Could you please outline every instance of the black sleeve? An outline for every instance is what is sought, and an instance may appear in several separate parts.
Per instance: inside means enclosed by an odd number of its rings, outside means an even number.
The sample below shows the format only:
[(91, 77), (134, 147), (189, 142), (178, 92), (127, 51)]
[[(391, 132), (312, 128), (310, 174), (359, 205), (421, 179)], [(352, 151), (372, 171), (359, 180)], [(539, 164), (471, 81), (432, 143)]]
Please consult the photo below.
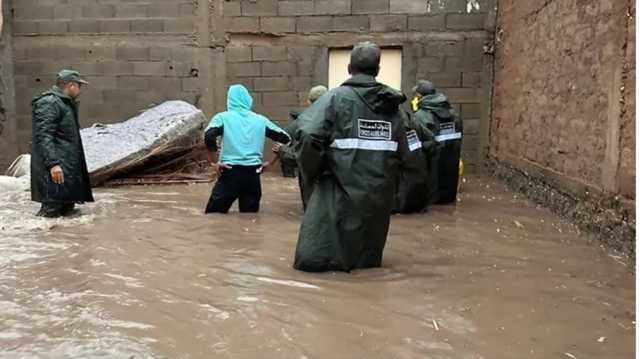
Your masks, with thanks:
[(213, 152), (217, 152), (218, 149), (216, 140), (218, 136), (224, 135), (223, 134), (223, 127), (212, 127), (205, 132), (204, 141), (206, 146), (209, 150)]
[(267, 127), (266, 130), (266, 136), (272, 140), (279, 143), (284, 144), (288, 144), (291, 142), (291, 138), (285, 131), (281, 130), (277, 130)]

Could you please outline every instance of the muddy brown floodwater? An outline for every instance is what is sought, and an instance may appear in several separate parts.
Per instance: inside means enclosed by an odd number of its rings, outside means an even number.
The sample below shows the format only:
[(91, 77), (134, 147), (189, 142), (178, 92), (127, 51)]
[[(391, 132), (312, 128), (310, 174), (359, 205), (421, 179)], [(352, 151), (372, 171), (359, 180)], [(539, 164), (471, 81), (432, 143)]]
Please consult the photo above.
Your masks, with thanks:
[(64, 221), (32, 218), (37, 206), (28, 202), (26, 193), (0, 194), (0, 252), (0, 358), (10, 358), (471, 358), (632, 358), (635, 354), (635, 288), (633, 272), (623, 261), (547, 211), (507, 191), (503, 185), (484, 178), (470, 178), (457, 206), (435, 207), (426, 215), (394, 216), (382, 268), (351, 273), (305, 274), (291, 268), (300, 217), (300, 206), (295, 181), (268, 176), (264, 181), (263, 212), (257, 215), (202, 215), (211, 185), (124, 188), (97, 191), (97, 203), (85, 207), (74, 218)]

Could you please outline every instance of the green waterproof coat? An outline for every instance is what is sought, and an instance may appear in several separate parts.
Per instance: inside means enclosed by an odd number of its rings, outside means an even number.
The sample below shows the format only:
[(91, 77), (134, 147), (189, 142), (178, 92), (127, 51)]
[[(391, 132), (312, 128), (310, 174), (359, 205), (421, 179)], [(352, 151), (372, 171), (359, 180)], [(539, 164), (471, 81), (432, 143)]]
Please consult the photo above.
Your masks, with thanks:
[(450, 203), (456, 200), (459, 175), (459, 166), (462, 144), (463, 124), (450, 104), (447, 97), (441, 93), (436, 93), (422, 98), (419, 104), (419, 109), (413, 116), (414, 127), (433, 132), (435, 144), (432, 148), (424, 148), (430, 155), (428, 167), (430, 175), (429, 188), (431, 189), (429, 203)]
[[(77, 102), (64, 93), (55, 85), (52, 89), (34, 98), (32, 102), (32, 133), (31, 186), (32, 200), (39, 202), (92, 202), (93, 198), (80, 131)], [(50, 173), (50, 169), (57, 165), (62, 167), (64, 175), (64, 183), (59, 185), (53, 182)]]
[(395, 185), (400, 164), (408, 150), (403, 121), (404, 116), (398, 106), (406, 100), (403, 94), (377, 82), (373, 76), (356, 75), (318, 100), (299, 117), (297, 156), (302, 180), (311, 191), (307, 209), (303, 217), (296, 250), (294, 265), (296, 269), (315, 272), (326, 271), (349, 271), (354, 269), (380, 266), (388, 232), (391, 212), (394, 206)]
[(428, 207), (431, 191), (429, 187), (431, 179), (429, 175), (429, 160), (432, 156), (432, 152), (434, 148), (434, 137), (432, 133), (428, 128), (416, 125), (412, 119), (407, 115), (405, 119), (405, 128), (409, 152), (402, 163), (400, 172), (398, 177), (396, 191), (395, 208), (394, 212), (407, 214), (424, 211)]

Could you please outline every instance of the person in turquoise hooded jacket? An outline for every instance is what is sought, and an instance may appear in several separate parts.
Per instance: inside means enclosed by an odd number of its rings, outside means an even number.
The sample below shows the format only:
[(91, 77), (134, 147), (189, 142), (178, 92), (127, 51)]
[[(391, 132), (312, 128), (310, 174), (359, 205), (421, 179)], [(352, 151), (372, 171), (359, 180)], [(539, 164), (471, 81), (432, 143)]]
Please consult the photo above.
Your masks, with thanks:
[[(205, 213), (227, 213), (234, 202), (239, 199), (239, 208), (240, 212), (254, 213), (259, 211), (262, 192), (260, 178), (263, 168), (263, 152), (265, 144), (265, 136), (279, 143), (286, 144), (290, 143), (290, 136), (267, 118), (252, 111), (253, 100), (247, 89), (241, 85), (231, 85), (228, 91), (227, 102), (227, 111), (215, 115), (206, 129), (204, 140), (208, 149), (213, 153), (218, 152), (217, 137), (222, 136), (222, 147), (218, 162), (215, 166), (219, 176), (211, 194)], [(212, 155), (209, 160), (214, 163)]]

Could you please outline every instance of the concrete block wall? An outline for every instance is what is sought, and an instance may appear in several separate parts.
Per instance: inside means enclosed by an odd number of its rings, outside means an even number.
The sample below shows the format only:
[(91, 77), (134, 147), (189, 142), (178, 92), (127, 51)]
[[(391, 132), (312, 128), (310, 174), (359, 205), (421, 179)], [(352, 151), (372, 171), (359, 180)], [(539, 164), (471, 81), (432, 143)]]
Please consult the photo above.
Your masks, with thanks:
[(358, 41), (372, 40), (384, 47), (401, 48), (403, 53), (403, 90), (409, 95), (417, 79), (430, 79), (450, 96), (465, 122), (466, 134), (464, 156), (469, 168), (473, 169), (484, 156), (487, 141), (491, 58), (484, 54), (483, 47), (492, 37), (495, 14), (495, 0), (212, 0), (204, 2), (192, 0), (12, 0), (7, 13), (14, 30), (13, 38), (17, 113), (15, 119), (17, 153), (28, 151), (31, 133), (30, 103), (32, 96), (52, 86), (56, 72), (62, 68), (74, 68), (85, 74), (91, 83), (81, 97), (81, 122), (84, 127), (96, 122), (110, 123), (125, 120), (150, 105), (170, 99), (184, 99), (201, 107), (208, 116), (225, 109), (226, 87), (232, 83), (244, 83), (255, 96), (256, 110), (283, 124), (287, 121), (290, 109), (304, 105), (310, 86), (328, 83), (329, 50), (333, 48), (348, 48)]
[(490, 66), (492, 58), (484, 54), (484, 46), (492, 37), (495, 14), (495, 1), (444, 0), (440, 1), (408, 0), (300, 0), (278, 1), (227, 0), (223, 4), (224, 22), (229, 41), (225, 51), (227, 84), (240, 83), (247, 85), (255, 96), (256, 110), (281, 123), (286, 123), (290, 108), (305, 105), (307, 91), (311, 86), (328, 83), (328, 51), (333, 48), (348, 48), (358, 41), (371, 40), (385, 47), (402, 49), (403, 61), (402, 87), (405, 93), (411, 97), (411, 90), (418, 79), (430, 79), (450, 97), (465, 123), (466, 132), (463, 153), (468, 170), (473, 171), (486, 153), (489, 116)]
[(194, 86), (192, 81), (198, 77), (197, 55), (198, 49), (194, 42), (196, 7), (194, 1), (164, 0), (131, 0), (127, 1), (107, 0), (13, 0), (9, 17), (13, 27), (18, 144), (18, 151), (24, 152), (28, 151), (31, 127), (30, 101), (34, 95), (49, 88), (55, 80), (55, 75), (61, 68), (72, 68), (81, 72), (91, 84), (83, 89), (80, 110), (81, 126), (88, 126), (96, 122), (109, 123), (119, 122), (128, 118), (152, 104), (171, 99), (183, 99), (195, 104), (201, 95), (200, 86)]

